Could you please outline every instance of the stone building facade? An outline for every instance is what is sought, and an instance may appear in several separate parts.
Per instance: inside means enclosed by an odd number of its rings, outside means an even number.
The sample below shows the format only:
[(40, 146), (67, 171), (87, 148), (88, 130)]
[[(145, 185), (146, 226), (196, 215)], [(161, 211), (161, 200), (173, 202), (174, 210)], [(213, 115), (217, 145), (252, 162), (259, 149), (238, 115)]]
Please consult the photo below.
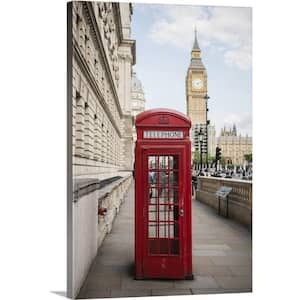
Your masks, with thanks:
[(141, 82), (136, 75), (136, 72), (133, 72), (132, 79), (131, 93), (132, 97), (132, 114), (134, 117), (145, 110), (145, 101), (146, 103), (143, 87)]
[(213, 125), (209, 125), (207, 126), (208, 140), (208, 154), (212, 157), (216, 156), (215, 155), (216, 143), (216, 133), (215, 126)]
[(131, 113), (131, 67), (135, 62), (135, 43), (130, 38), (130, 28), (131, 6), (123, 4), (118, 4), (107, 2), (74, 2), (74, 18), (73, 26), (74, 48), (73, 71), (73, 110), (73, 134), (74, 176), (88, 177), (94, 173), (100, 179), (115, 174), (120, 170), (131, 165), (132, 161), (125, 155), (131, 135), (127, 129), (131, 127), (132, 122)]
[[(140, 80), (137, 78), (136, 73), (137, 72), (133, 72), (132, 81), (131, 91), (132, 99), (132, 115), (134, 118), (135, 120), (136, 115), (144, 111), (145, 109), (145, 101), (146, 103), (143, 87)], [(133, 139), (135, 142), (136, 138), (136, 132), (135, 127), (134, 125), (133, 132)]]
[[(72, 214), (73, 221), (73, 252), (72, 259), (73, 269), (71, 278), (68, 282), (68, 289), (73, 297), (77, 295), (94, 257), (106, 234), (110, 231), (112, 223), (119, 209), (127, 189), (132, 181), (132, 174), (133, 158), (132, 154), (133, 140), (132, 130), (133, 124), (131, 90), (132, 67), (135, 63), (135, 41), (131, 39), (131, 23), (132, 7), (130, 3), (94, 2), (72, 2), (72, 17), (72, 31), (72, 138), (73, 200)], [(99, 211), (105, 212), (99, 215)]]
[(217, 144), (221, 149), (221, 154), (225, 161), (225, 164), (231, 163), (235, 165), (239, 165), (242, 166), (245, 162), (244, 154), (252, 154), (252, 137), (248, 136), (249, 135), (243, 136), (240, 133), (238, 136), (236, 127), (234, 123), (233, 128), (226, 129), (225, 125), (221, 131), (220, 135), (217, 140)]

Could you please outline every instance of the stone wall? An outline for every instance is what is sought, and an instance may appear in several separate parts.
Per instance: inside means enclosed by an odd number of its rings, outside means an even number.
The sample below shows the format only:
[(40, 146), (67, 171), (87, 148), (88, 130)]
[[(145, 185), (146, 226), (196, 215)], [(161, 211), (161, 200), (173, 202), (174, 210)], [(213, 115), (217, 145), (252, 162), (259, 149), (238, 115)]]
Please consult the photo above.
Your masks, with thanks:
[(98, 248), (102, 243), (106, 235), (111, 231), (113, 222), (116, 216), (119, 212), (121, 204), (124, 202), (124, 197), (130, 186), (132, 182), (132, 177), (130, 173), (128, 175), (114, 183), (101, 190), (98, 197), (98, 208), (106, 208), (107, 212), (104, 216), (98, 215), (98, 223), (97, 242)]
[[(74, 251), (73, 258), (73, 292), (74, 298), (78, 293), (88, 273), (90, 267), (97, 253), (99, 247), (102, 243), (105, 237), (111, 230), (115, 218), (119, 211), (126, 193), (132, 181), (132, 173), (128, 173), (119, 179), (98, 189), (97, 184), (102, 181), (90, 180), (74, 184), (74, 193), (73, 226), (74, 234), (73, 247)], [(99, 215), (99, 208), (106, 208), (107, 211), (105, 215)]]
[(196, 195), (196, 199), (214, 208), (218, 213), (219, 209), (219, 198), (220, 200), (220, 214), (226, 217), (227, 209), (227, 204), (226, 200), (216, 197), (215, 192), (222, 186), (232, 187), (232, 191), (228, 197), (228, 217), (233, 219), (245, 225), (250, 228), (252, 227), (252, 182), (250, 181), (239, 180), (220, 178), (199, 176), (198, 181)]

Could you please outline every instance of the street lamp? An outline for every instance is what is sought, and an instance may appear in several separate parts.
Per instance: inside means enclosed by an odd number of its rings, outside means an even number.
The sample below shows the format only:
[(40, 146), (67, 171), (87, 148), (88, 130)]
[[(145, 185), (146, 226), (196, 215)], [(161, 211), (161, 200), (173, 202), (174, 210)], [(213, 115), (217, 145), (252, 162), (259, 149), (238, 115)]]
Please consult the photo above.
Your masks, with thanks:
[(199, 144), (200, 148), (199, 146), (200, 158), (200, 175), (203, 175), (202, 170), (202, 151), (203, 135), (201, 128), (200, 131), (198, 133), (199, 140), (200, 146)]
[(204, 97), (204, 98), (206, 101), (206, 136), (207, 134), (206, 139), (206, 165), (208, 169), (208, 129), (209, 121), (207, 119), (207, 114), (208, 110), (207, 105), (207, 100), (211, 98), (206, 94)]

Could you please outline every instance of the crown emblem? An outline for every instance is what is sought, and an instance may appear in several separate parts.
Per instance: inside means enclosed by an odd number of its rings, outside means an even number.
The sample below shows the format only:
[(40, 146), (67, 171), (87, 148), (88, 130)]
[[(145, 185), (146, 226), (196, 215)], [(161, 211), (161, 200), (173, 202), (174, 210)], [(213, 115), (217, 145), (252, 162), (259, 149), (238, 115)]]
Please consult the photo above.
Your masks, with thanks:
[(166, 116), (160, 116), (158, 119), (158, 123), (161, 124), (169, 124), (169, 118)]

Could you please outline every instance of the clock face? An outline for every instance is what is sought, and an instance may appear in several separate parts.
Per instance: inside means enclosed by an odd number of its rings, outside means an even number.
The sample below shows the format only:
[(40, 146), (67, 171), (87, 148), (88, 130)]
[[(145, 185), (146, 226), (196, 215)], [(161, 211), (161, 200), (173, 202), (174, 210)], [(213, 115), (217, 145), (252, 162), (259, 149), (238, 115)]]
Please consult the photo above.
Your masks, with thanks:
[(202, 86), (202, 80), (199, 78), (195, 79), (194, 79), (192, 83), (193, 87), (193, 88), (198, 89), (200, 89)]

